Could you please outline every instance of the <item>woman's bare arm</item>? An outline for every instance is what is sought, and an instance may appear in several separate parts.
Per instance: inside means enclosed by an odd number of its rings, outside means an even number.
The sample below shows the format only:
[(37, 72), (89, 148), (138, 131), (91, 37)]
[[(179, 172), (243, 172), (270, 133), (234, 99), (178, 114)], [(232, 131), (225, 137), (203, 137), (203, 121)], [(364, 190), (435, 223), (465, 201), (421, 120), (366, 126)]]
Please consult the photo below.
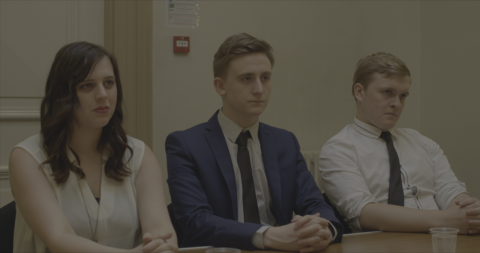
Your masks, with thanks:
[[(140, 169), (135, 182), (137, 193), (137, 204), (139, 212), (143, 235), (150, 234), (153, 240), (145, 245), (143, 249), (145, 252), (178, 251), (177, 238), (169, 216), (164, 195), (164, 182), (160, 166), (151, 149), (145, 145), (145, 150)], [(167, 240), (169, 233), (172, 236)]]

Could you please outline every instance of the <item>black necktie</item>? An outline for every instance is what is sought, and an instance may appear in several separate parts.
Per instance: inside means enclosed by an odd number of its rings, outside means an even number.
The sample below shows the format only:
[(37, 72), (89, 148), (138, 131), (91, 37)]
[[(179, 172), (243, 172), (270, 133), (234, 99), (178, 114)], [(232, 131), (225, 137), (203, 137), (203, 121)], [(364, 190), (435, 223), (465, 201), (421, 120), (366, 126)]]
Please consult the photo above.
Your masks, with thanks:
[(251, 136), (249, 130), (244, 132), (240, 133), (235, 143), (238, 145), (237, 162), (240, 170), (242, 182), (243, 202), (244, 222), (249, 222), (253, 223), (260, 224), (260, 220), (255, 191), (255, 188), (252, 174), (251, 163), (249, 153), (247, 147), (248, 140)]
[(389, 156), (390, 166), (389, 192), (388, 203), (393, 205), (404, 206), (404, 196), (401, 175), (399, 159), (398, 155), (394, 147), (392, 139), (390, 132), (386, 131), (381, 133), (380, 137), (386, 141), (387, 148)]

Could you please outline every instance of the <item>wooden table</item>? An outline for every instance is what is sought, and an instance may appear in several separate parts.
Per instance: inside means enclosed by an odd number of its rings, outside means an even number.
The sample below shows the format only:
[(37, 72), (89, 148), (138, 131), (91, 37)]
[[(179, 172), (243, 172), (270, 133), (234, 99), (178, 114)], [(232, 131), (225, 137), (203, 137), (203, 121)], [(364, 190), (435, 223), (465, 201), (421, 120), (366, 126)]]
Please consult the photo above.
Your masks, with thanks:
[[(357, 233), (344, 235), (342, 243), (329, 245), (322, 253), (360, 253), (365, 252), (398, 253), (402, 252), (415, 253), (429, 253), (433, 252), (431, 235), (428, 233), (404, 233), (382, 232), (368, 232), (366, 233)], [(480, 253), (480, 235), (458, 235), (456, 249), (456, 253), (461, 253), (465, 252), (472, 253)], [(180, 249), (180, 253), (204, 253), (208, 247), (199, 247), (195, 248), (184, 248)], [(253, 251), (255, 253), (260, 253), (277, 252), (279, 251)], [(248, 253), (252, 251), (242, 251), (242, 253)]]
[[(322, 251), (326, 253), (349, 252), (409, 252), (417, 252), (428, 253), (433, 252), (431, 234), (427, 233), (405, 233), (383, 232), (370, 232), (368, 233), (360, 233), (344, 235), (342, 243), (330, 245), (326, 250)], [(465, 252), (480, 253), (480, 235), (457, 235), (456, 253)]]

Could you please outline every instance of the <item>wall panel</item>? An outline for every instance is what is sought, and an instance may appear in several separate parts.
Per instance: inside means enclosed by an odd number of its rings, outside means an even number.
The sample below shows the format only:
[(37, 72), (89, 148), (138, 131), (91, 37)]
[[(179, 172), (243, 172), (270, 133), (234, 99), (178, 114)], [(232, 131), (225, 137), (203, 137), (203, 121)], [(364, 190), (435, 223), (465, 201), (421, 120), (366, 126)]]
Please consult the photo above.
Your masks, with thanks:
[(104, 5), (103, 1), (0, 1), (0, 141), (0, 207), (13, 200), (8, 179), (8, 160), (11, 150), (16, 144), (40, 131), (40, 105), (48, 72), (57, 51), (66, 43), (83, 40), (103, 45), (103, 15)]

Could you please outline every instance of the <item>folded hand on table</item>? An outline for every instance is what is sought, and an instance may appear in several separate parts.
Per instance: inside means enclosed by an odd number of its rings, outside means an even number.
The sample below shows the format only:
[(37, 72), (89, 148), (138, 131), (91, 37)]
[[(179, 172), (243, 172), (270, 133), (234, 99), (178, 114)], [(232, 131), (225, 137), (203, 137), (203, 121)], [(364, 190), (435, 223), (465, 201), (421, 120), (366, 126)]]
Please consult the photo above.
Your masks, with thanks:
[(178, 246), (174, 243), (167, 241), (172, 237), (172, 233), (169, 233), (165, 235), (153, 236), (149, 233), (145, 233), (143, 237), (143, 244), (140, 245), (134, 249), (133, 248), (133, 252), (153, 253), (160, 252), (174, 252), (178, 251)]
[(477, 233), (480, 229), (479, 225), (475, 226), (475, 224), (480, 218), (480, 216), (471, 216), (467, 213), (468, 209), (459, 205), (453, 205), (444, 210), (441, 210), (442, 218), (438, 219), (435, 227), (448, 227), (455, 228), (459, 229), (459, 234), (473, 234)]
[(297, 215), (292, 219), (292, 223), (295, 223), (294, 228), (297, 232), (298, 236), (298, 243), (301, 248), (300, 252), (312, 252), (319, 251), (325, 249), (329, 245), (332, 240), (332, 234), (329, 228), (328, 229), (329, 223), (327, 219), (321, 218), (319, 213), (314, 215), (310, 215), (302, 216)]
[(292, 219), (292, 223), (278, 227), (272, 227), (266, 230), (264, 236), (264, 246), (268, 248), (287, 251), (311, 252), (318, 251), (325, 249), (332, 240), (332, 235), (328, 228), (328, 221), (320, 217), (320, 214), (314, 214), (316, 215), (298, 216)]
[(466, 199), (456, 201), (455, 204), (459, 206), (460, 208), (464, 209), (467, 216), (469, 229), (468, 232), (470, 234), (475, 234), (479, 233), (480, 229), (480, 200), (479, 200), (475, 198), (471, 197)]

